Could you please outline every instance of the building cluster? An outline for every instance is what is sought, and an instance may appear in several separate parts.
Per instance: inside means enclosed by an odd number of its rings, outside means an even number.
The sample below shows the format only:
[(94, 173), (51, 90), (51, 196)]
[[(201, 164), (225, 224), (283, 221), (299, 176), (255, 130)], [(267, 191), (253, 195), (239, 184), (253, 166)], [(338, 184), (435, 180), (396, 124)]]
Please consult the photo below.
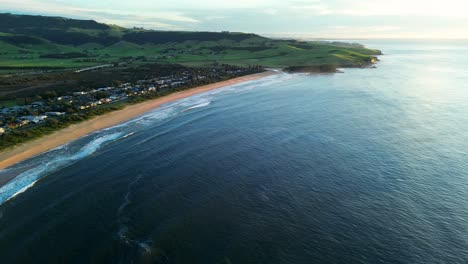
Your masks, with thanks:
[(27, 105), (19, 105), (0, 109), (0, 135), (9, 131), (20, 128), (34, 126), (45, 122), (51, 118), (59, 118), (66, 115), (73, 114), (102, 105), (123, 101), (135, 96), (141, 96), (180, 87), (199, 84), (206, 79), (218, 79), (227, 75), (242, 75), (253, 70), (250, 68), (241, 68), (235, 67), (228, 70), (215, 68), (202, 71), (185, 71), (175, 74), (142, 80), (137, 81), (134, 83), (126, 83), (113, 87), (106, 87), (85, 91), (76, 91), (69, 95), (60, 96), (44, 100), (40, 100)]

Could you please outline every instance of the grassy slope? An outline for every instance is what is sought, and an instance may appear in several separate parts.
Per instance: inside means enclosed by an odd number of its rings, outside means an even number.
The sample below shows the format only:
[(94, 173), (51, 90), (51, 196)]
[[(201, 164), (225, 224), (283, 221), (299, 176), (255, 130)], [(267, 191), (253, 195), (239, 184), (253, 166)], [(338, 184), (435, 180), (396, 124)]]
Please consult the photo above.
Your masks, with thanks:
[[(130, 60), (135, 63), (155, 62), (162, 63), (178, 63), (191, 66), (197, 66), (209, 64), (216, 62), (242, 66), (251, 65), (259, 65), (271, 67), (334, 65), (338, 67), (356, 67), (368, 64), (381, 51), (371, 50), (358, 46), (327, 44), (319, 42), (300, 42), (292, 40), (273, 40), (252, 34), (232, 33), (186, 32), (161, 32), (123, 28), (84, 21), (82, 26), (80, 20), (27, 16), (16, 16), (0, 14), (0, 19), (15, 19), (12, 21), (21, 21), (20, 26), (9, 28), (0, 28), (0, 67), (44, 67), (77, 68)], [(43, 58), (55, 54), (68, 54), (71, 53), (82, 53), (83, 57), (63, 58)], [(38, 19), (42, 28), (24, 27), (24, 20), (33, 22)], [(43, 28), (47, 23), (47, 19), (51, 19), (51, 23), (59, 24), (60, 28), (54, 28), (53, 24), (48, 28)]]

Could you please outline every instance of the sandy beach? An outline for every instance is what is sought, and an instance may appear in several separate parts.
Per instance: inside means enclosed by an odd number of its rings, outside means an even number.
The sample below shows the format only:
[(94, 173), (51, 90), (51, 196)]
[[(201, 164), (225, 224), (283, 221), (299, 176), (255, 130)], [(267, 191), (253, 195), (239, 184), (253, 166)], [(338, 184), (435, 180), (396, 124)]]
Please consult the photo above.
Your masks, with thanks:
[(268, 71), (267, 72), (245, 76), (194, 88), (178, 92), (156, 99), (128, 106), (123, 109), (102, 115), (78, 124), (73, 125), (36, 140), (31, 141), (20, 145), (12, 149), (6, 150), (0, 153), (0, 169), (4, 169), (20, 162), (70, 142), (97, 131), (117, 125), (135, 118), (164, 104), (177, 100), (208, 91), (239, 83), (253, 80), (276, 74), (276, 72)]

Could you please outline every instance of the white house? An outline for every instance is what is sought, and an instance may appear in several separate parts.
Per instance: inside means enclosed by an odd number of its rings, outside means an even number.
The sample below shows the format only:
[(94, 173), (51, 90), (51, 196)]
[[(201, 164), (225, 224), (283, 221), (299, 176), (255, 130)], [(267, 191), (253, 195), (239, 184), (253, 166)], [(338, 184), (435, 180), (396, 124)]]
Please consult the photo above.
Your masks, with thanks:
[(23, 120), (27, 120), (31, 123), (37, 124), (43, 121), (48, 117), (44, 115), (40, 115), (42, 116), (24, 116), (19, 119)]
[(61, 116), (67, 114), (64, 112), (46, 112), (45, 115), (50, 116)]

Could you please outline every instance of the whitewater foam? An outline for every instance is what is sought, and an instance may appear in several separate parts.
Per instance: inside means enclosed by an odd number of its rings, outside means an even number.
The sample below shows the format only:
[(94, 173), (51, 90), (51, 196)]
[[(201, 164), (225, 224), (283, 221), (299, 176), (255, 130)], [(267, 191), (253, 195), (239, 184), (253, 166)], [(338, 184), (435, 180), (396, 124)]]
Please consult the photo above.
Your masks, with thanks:
[(14, 194), (9, 198), (8, 197), (7, 201), (17, 196), (22, 193), (23, 193), (30, 188), (33, 187), (38, 180), (35, 181), (21, 189)]
[(122, 138), (126, 138), (131, 136), (135, 134), (135, 132), (130, 132), (132, 133), (129, 133), (122, 137)]
[(183, 110), (181, 111), (184, 112), (189, 111), (194, 109), (201, 108), (205, 107), (211, 104), (211, 101), (206, 102), (202, 103), (201, 103), (190, 107)]
[(59, 155), (49, 162), (42, 163), (20, 174), (8, 183), (0, 188), (0, 205), (24, 192), (35, 185), (36, 182), (49, 174), (74, 162), (92, 154), (97, 150), (105, 143), (110, 141), (114, 141), (122, 137), (123, 133), (119, 132), (99, 137), (88, 143), (77, 152), (71, 155)]

